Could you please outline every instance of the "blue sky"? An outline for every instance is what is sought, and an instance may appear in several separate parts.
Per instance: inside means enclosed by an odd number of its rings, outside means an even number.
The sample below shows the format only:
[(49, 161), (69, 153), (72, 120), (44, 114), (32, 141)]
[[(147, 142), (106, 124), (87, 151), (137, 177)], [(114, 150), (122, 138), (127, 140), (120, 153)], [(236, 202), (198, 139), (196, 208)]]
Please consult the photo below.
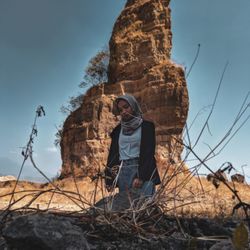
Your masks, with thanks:
[[(89, 1), (75, 0), (71, 1), (63, 0), (0, 0), (0, 112), (1, 116), (0, 129), (0, 174), (3, 162), (9, 160), (21, 166), (22, 159), (20, 147), (26, 145), (37, 105), (43, 105), (47, 115), (38, 120), (38, 134), (34, 146), (34, 155), (37, 165), (53, 177), (61, 167), (60, 150), (54, 147), (56, 128), (66, 118), (59, 112), (61, 105), (65, 104), (70, 96), (80, 93), (78, 86), (82, 79), (87, 62), (99, 50), (108, 43), (114, 23), (125, 4), (125, 0), (93, 0)], [(173, 41), (172, 59), (185, 67), (190, 68), (197, 50), (197, 45), (201, 43), (201, 47), (198, 59), (187, 81), (190, 98), (189, 124), (200, 109), (212, 103), (225, 63), (229, 62), (215, 109), (209, 124), (212, 136), (206, 130), (196, 149), (202, 158), (208, 150), (207, 143), (212, 147), (224, 136), (226, 130), (234, 120), (244, 98), (250, 88), (250, 70), (249, 66), (250, 50), (250, 32), (249, 28), (250, 20), (250, 2), (246, 0), (240, 0), (237, 4), (231, 0), (191, 0), (187, 1), (177, 0), (171, 2)], [(216, 158), (208, 163), (214, 170), (224, 162), (229, 161), (239, 170), (241, 165), (248, 164), (245, 170), (250, 177), (250, 138), (249, 134), (250, 122), (248, 122), (235, 136), (222, 153)], [(190, 132), (192, 137), (195, 138), (209, 111), (202, 113)], [(27, 168), (32, 164), (28, 163)]]

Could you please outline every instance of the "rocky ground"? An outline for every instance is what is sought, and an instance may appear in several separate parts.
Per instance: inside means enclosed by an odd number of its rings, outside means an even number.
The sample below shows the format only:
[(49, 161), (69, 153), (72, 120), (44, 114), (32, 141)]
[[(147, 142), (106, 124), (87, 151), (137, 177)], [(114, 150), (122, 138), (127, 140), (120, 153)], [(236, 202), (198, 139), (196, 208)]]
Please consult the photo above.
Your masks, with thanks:
[(238, 222), (233, 220), (226, 220), (222, 221), (205, 218), (182, 218), (172, 217), (162, 214), (159, 221), (145, 219), (148, 222), (142, 226), (139, 219), (137, 229), (131, 221), (131, 214), (126, 213), (127, 218), (120, 214), (99, 215), (94, 217), (89, 214), (80, 214), (71, 216), (43, 213), (36, 213), (34, 214), (24, 215), (16, 214), (6, 223), (2, 231), (2, 239), (0, 245), (0, 249), (25, 249), (29, 250), (38, 249), (104, 249), (130, 249), (181, 249), (220, 249), (235, 249), (231, 240)]

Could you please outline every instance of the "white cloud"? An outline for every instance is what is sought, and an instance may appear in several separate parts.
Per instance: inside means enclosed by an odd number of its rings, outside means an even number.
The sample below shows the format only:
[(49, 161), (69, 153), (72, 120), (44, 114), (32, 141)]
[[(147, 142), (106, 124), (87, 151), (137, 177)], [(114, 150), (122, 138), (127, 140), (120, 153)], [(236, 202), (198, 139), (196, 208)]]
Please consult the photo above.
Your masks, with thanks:
[(50, 147), (46, 148), (47, 151), (53, 153), (57, 152), (59, 150), (54, 146), (52, 147)]
[(18, 153), (18, 151), (10, 150), (9, 153), (12, 154), (21, 154), (21, 149)]

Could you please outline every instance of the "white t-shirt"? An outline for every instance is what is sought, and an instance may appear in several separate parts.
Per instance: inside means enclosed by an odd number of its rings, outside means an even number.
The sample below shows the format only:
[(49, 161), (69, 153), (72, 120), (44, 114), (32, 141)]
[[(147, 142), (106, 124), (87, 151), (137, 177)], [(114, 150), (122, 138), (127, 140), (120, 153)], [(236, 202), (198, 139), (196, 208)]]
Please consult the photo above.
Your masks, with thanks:
[(139, 157), (140, 153), (141, 134), (141, 126), (135, 130), (132, 135), (124, 135), (122, 132), (122, 127), (121, 129), (119, 137), (119, 156), (120, 160), (125, 160), (134, 158)]

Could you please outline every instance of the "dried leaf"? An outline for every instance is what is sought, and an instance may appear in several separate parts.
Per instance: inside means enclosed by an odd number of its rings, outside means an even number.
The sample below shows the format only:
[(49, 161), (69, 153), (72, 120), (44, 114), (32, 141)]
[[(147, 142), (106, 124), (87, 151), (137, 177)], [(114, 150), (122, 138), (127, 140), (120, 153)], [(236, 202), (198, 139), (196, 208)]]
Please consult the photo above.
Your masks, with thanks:
[(188, 250), (196, 250), (197, 248), (197, 239), (198, 238), (194, 237), (190, 239), (188, 246)]
[(233, 237), (232, 241), (234, 246), (236, 250), (243, 250), (247, 249), (248, 239), (248, 232), (247, 228), (243, 222), (241, 222), (240, 225), (237, 226), (233, 234)]

